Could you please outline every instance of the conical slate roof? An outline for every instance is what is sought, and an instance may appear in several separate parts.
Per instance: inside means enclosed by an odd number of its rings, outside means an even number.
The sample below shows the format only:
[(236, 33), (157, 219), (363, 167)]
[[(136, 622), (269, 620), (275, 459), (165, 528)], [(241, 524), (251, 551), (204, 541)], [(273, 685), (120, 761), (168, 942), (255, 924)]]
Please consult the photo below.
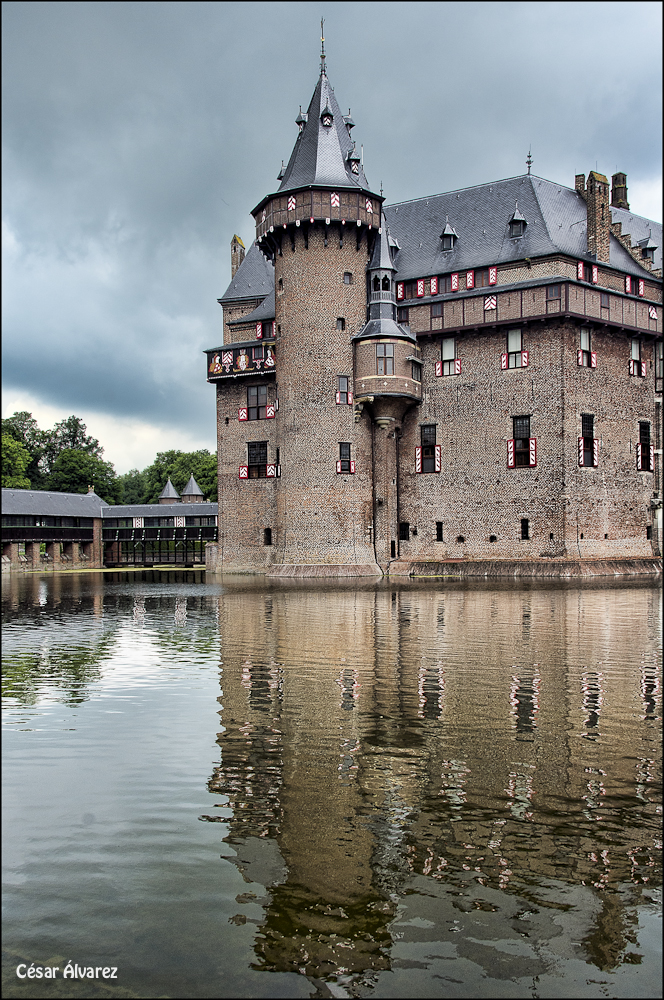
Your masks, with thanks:
[(198, 485), (195, 480), (193, 474), (192, 474), (189, 479), (184, 489), (183, 488), (182, 496), (193, 496), (191, 495), (203, 496), (203, 492)]
[(158, 499), (180, 499), (180, 496), (177, 492), (173, 486), (169, 477), (165, 486), (160, 495)]
[[(315, 186), (370, 190), (361, 164), (357, 173), (353, 172), (348, 157), (354, 146), (348, 125), (353, 121), (341, 112), (333, 90), (323, 68), (306, 115), (297, 116), (301, 129), (279, 188), (279, 193), (304, 187)], [(332, 118), (332, 125), (323, 124), (329, 114)]]
[(388, 270), (397, 271), (393, 263), (390, 249), (389, 232), (384, 215), (381, 212), (381, 224), (378, 235), (374, 243), (373, 251), (371, 260), (367, 268), (368, 271), (377, 270)]

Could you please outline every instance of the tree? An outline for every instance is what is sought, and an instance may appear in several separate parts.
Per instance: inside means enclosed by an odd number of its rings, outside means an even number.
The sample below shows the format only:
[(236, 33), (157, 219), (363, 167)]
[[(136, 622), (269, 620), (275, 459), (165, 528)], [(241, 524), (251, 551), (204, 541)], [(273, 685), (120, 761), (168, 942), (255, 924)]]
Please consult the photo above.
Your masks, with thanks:
[(48, 482), (48, 489), (58, 492), (87, 493), (89, 486), (93, 486), (96, 494), (110, 504), (116, 504), (119, 499), (119, 488), (113, 465), (92, 454), (79, 449), (64, 449), (56, 458)]
[(31, 462), (30, 452), (18, 441), (12, 435), (2, 432), (2, 464), (1, 479), (3, 488), (29, 489), (31, 485), (30, 479), (25, 474)]
[(143, 503), (156, 503), (169, 477), (177, 491), (181, 493), (192, 474), (203, 492), (204, 498), (217, 502), (217, 458), (206, 449), (202, 449), (189, 453), (173, 450), (157, 454), (154, 462), (144, 470), (146, 481), (146, 489)]
[(119, 502), (123, 504), (140, 504), (144, 502), (144, 498), (146, 494), (147, 482), (145, 473), (137, 469), (133, 469), (128, 472), (117, 477), (120, 498)]
[(82, 451), (101, 460), (104, 450), (97, 439), (88, 435), (86, 426), (79, 417), (73, 415), (55, 424), (52, 430), (44, 432), (44, 439), (43, 464), (45, 472), (49, 474), (53, 469), (58, 456), (65, 450), (71, 450)]
[(29, 452), (30, 460), (25, 470), (25, 475), (30, 481), (30, 488), (40, 490), (46, 489), (45, 480), (46, 478), (42, 466), (45, 443), (45, 432), (40, 429), (37, 422), (28, 411), (17, 411), (11, 417), (2, 419), (2, 434), (10, 436)]

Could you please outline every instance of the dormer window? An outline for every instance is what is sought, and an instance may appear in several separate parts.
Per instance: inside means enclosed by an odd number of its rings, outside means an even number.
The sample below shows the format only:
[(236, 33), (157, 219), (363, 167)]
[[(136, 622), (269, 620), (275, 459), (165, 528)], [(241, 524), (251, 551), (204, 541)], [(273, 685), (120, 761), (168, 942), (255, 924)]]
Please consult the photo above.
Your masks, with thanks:
[(331, 127), (333, 123), (333, 115), (331, 109), (327, 103), (321, 114), (321, 119), (323, 126), (327, 127)]
[(510, 238), (518, 238), (523, 236), (528, 222), (518, 208), (518, 202), (515, 202), (515, 211), (509, 221), (509, 232)]
[(352, 148), (347, 155), (347, 159), (350, 165), (351, 172), (355, 174), (359, 174), (360, 156), (356, 153), (355, 144), (354, 142)]
[(446, 225), (441, 235), (442, 247), (442, 251), (448, 251), (454, 249), (455, 243), (458, 238), (455, 230), (450, 226), (448, 218), (446, 216)]

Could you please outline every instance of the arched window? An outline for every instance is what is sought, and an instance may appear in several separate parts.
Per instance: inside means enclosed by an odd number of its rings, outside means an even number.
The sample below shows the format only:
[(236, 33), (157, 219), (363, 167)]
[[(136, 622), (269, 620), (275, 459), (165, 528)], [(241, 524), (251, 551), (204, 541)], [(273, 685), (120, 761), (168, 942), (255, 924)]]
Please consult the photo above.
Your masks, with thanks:
[(380, 280), (378, 276), (375, 276), (373, 280), (373, 290), (375, 291), (379, 291), (380, 289)]
[(390, 280), (388, 276), (384, 276), (382, 280), (382, 288), (385, 292), (390, 290)]

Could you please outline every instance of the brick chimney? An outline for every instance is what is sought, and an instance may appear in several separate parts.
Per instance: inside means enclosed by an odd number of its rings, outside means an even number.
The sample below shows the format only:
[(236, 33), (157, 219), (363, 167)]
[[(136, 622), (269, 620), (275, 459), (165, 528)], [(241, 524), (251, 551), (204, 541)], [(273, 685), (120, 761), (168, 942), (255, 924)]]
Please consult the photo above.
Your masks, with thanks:
[(245, 247), (241, 239), (236, 235), (234, 235), (231, 244), (231, 280), (233, 279), (245, 256)]
[(627, 198), (627, 187), (626, 174), (622, 173), (615, 173), (612, 177), (611, 206), (624, 209), (629, 210), (629, 204)]
[(585, 183), (585, 174), (576, 174), (575, 177), (575, 191), (581, 195), (585, 201), (586, 196)]
[(587, 215), (587, 248), (589, 255), (593, 256), (599, 261), (609, 263), (611, 215), (609, 201), (609, 187), (607, 177), (595, 171), (591, 171), (588, 176), (586, 191)]

